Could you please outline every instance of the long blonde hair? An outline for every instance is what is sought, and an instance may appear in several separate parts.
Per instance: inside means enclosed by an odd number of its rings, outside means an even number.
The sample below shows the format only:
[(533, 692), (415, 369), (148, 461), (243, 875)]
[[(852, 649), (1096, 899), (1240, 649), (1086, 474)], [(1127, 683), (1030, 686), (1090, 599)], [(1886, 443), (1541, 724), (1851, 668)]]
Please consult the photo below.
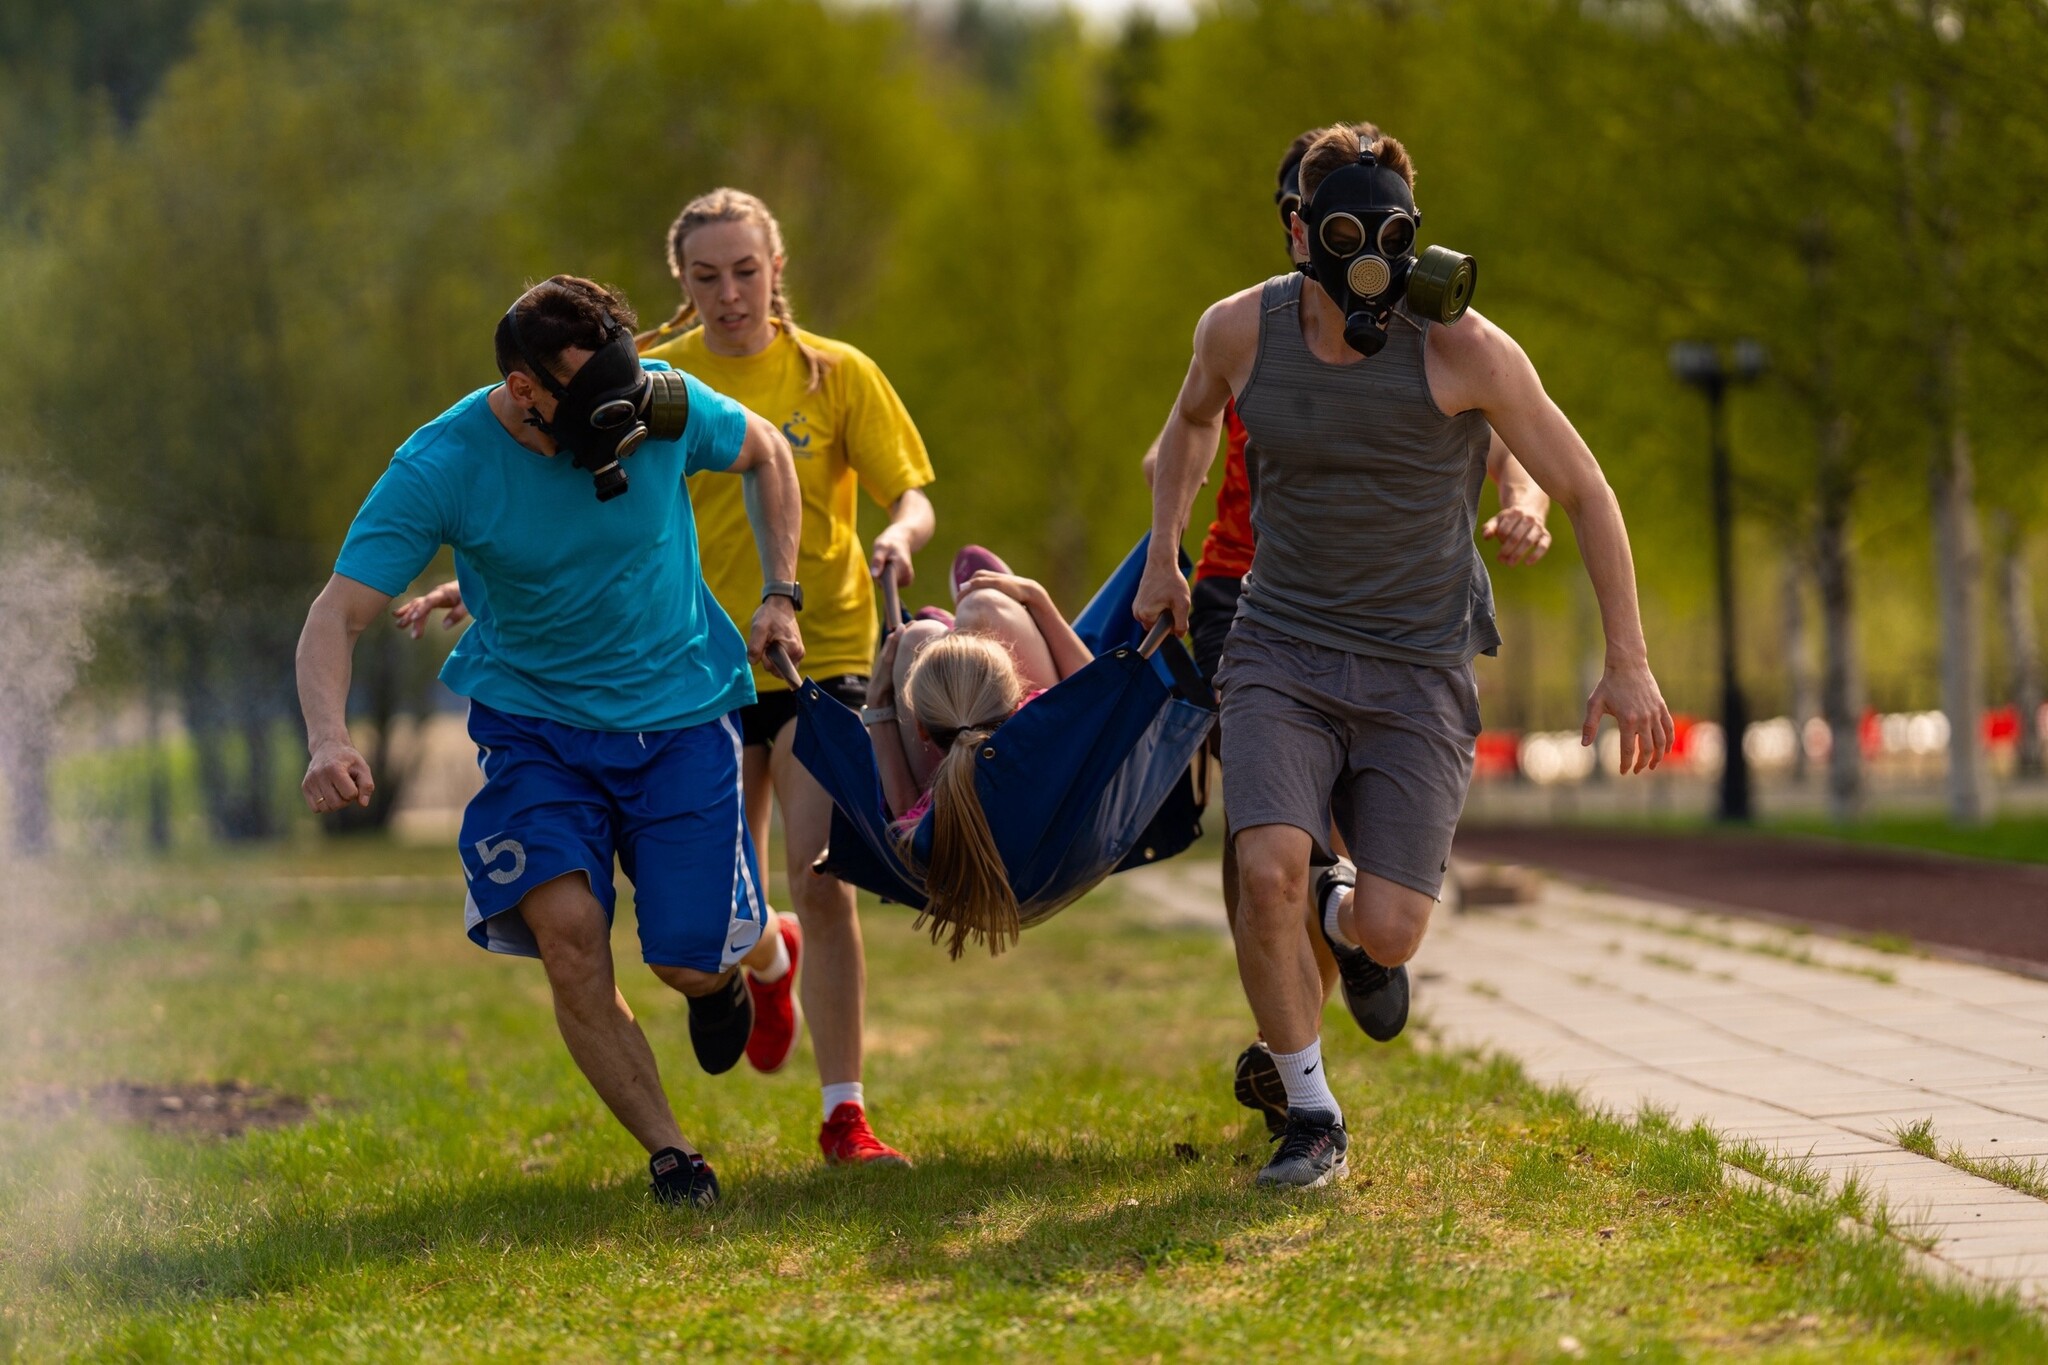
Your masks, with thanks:
[[(723, 186), (689, 201), (670, 227), (667, 240), (667, 261), (680, 287), (683, 283), (685, 240), (697, 229), (718, 223), (751, 223), (761, 228), (767, 240), (772, 263), (786, 256), (778, 221), (762, 200), (748, 192)], [(779, 274), (775, 275), (769, 311), (783, 333), (795, 343), (804, 358), (807, 370), (807, 392), (817, 392), (834, 359), (802, 340)], [(636, 336), (636, 345), (643, 353), (674, 335), (701, 322), (685, 288), (679, 309), (665, 324)]]
[[(1015, 663), (1005, 645), (985, 636), (955, 631), (933, 642), (921, 652), (907, 679), (906, 694), (912, 713), (944, 755), (931, 781), (932, 857), (924, 873), (927, 907), (916, 924), (929, 920), (934, 944), (950, 929), (949, 956), (957, 960), (970, 938), (986, 942), (993, 956), (1017, 939), (1020, 929), (1018, 902), (982, 806), (975, 778), (977, 757), (996, 729), (1016, 711), (1025, 691)], [(899, 834), (898, 850), (907, 865), (915, 867), (914, 826)]]

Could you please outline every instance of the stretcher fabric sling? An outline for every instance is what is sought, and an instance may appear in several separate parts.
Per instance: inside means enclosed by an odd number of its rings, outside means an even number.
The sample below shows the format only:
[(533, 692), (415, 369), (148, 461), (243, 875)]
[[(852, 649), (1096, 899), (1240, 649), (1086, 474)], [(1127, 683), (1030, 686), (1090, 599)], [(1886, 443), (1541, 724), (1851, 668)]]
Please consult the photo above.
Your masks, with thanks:
[[(1114, 873), (1168, 858), (1185, 850), (1199, 835), (1204, 793), (1191, 768), (1214, 722), (1216, 701), (1179, 642), (1156, 628), (1149, 637), (1131, 615), (1149, 536), (1126, 557), (1073, 624), (1096, 658), (1030, 703), (995, 731), (978, 756), (976, 779), (986, 815), (1017, 898), (1025, 928), (1046, 919)], [(797, 689), (799, 711), (794, 753), (831, 796), (835, 805), (829, 844), (816, 869), (920, 911), (926, 904), (919, 875), (900, 858), (870, 741), (857, 714), (806, 678)], [(920, 866), (929, 859), (932, 819), (928, 812), (916, 830), (913, 848)]]

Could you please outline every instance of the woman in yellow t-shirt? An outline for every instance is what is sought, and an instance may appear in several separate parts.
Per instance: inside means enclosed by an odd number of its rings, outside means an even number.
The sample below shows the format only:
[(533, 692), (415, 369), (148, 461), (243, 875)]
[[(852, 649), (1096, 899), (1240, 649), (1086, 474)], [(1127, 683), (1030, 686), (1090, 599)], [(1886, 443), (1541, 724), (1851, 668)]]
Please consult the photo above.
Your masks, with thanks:
[[(806, 673), (852, 707), (863, 705), (877, 639), (875, 579), (887, 571), (909, 583), (912, 557), (934, 534), (934, 511), (921, 489), (934, 479), (926, 448), (900, 399), (875, 363), (854, 347), (798, 329), (783, 287), (785, 255), (778, 223), (761, 199), (734, 189), (719, 189), (690, 201), (668, 231), (668, 262), (683, 291), (683, 305), (666, 325), (640, 338), (642, 355), (668, 362), (781, 426), (795, 456), (804, 509), (798, 561)], [(821, 1147), (830, 1162), (905, 1161), (871, 1133), (860, 1089), (865, 965), (853, 887), (809, 870), (828, 842), (832, 801), (790, 753), (796, 699), (774, 675), (756, 670), (757, 703), (740, 712), (746, 809), (765, 873), (771, 795), (782, 811), (790, 892), (802, 929), (781, 918), (770, 961), (747, 963), (757, 1015), (748, 1060), (764, 1072), (780, 1068), (795, 1045), (798, 1021), (791, 996), (798, 954), (807, 958), (800, 995), (810, 1022), (824, 1096)], [(764, 597), (758, 557), (739, 479), (692, 478), (690, 486), (706, 583), (734, 620), (749, 620)], [(863, 554), (855, 522), (859, 488), (888, 510), (890, 522)]]

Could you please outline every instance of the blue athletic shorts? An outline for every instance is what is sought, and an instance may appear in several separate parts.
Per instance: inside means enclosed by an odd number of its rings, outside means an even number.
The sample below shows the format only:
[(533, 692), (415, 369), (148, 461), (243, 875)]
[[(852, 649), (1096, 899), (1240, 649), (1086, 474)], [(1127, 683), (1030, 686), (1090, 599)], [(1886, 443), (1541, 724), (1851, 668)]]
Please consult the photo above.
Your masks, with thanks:
[(506, 714), (472, 700), (468, 724), (485, 784), (465, 809), (459, 846), (468, 885), (465, 926), (472, 941), (494, 952), (538, 957), (536, 941), (516, 908), (527, 891), (564, 874), (583, 871), (610, 921), (615, 909), (614, 858), (633, 885), (644, 961), (716, 973), (732, 966), (759, 941), (767, 916), (742, 801), (740, 733), (731, 716), (681, 730), (617, 733), (586, 730), (542, 719)]

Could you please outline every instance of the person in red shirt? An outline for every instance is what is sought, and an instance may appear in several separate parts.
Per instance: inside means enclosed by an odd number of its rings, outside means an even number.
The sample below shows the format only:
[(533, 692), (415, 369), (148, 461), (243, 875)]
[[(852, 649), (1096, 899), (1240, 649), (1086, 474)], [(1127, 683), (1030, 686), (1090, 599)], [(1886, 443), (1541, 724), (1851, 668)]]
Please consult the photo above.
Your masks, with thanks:
[[(1256, 547), (1245, 453), (1249, 436), (1231, 401), (1225, 409), (1226, 454), (1214, 517), (1205, 536), (1192, 585), (1187, 639), (1202, 676), (1213, 683)], [(1550, 501), (1495, 433), (1487, 451), (1487, 475), (1496, 483), (1501, 510), (1481, 527), (1481, 537), (1499, 542), (1499, 562), (1510, 566), (1535, 564), (1553, 543), (1546, 522)], [(1263, 1040), (1256, 1040), (1238, 1057), (1233, 1088), (1238, 1102), (1263, 1114), (1270, 1132), (1279, 1133), (1286, 1120), (1286, 1096), (1280, 1075)], [(1306, 130), (1294, 140), (1278, 165), (1274, 198), (1284, 231), (1301, 204), (1299, 169), (1303, 155), (1323, 129)], [(1316, 925), (1314, 906), (1304, 905), (1304, 918), (1326, 1001), (1338, 980), (1337, 965)], [(1227, 922), (1236, 930), (1240, 891), (1233, 843), (1224, 841), (1222, 879)], [(1141, 461), (1148, 486), (1152, 480), (1158, 454), (1157, 438)], [(1333, 850), (1345, 854), (1340, 836), (1332, 830)], [(1301, 263), (1289, 237), (1289, 258)], [(1212, 731), (1211, 752), (1217, 752), (1218, 735)]]

